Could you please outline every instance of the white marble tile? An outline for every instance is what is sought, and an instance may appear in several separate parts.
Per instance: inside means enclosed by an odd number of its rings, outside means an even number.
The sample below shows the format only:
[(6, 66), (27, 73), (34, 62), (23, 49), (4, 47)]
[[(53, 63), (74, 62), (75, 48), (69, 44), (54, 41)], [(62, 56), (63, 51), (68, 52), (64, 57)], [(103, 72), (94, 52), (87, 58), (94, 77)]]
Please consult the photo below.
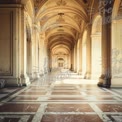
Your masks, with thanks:
[(122, 122), (122, 116), (112, 116), (113, 119), (114, 117), (115, 122)]

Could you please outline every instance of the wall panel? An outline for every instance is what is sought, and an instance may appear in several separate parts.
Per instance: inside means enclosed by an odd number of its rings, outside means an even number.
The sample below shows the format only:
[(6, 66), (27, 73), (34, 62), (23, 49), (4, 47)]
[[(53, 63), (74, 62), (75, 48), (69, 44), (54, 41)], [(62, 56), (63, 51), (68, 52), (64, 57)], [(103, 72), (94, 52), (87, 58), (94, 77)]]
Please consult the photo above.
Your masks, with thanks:
[(13, 52), (13, 12), (11, 11), (3, 11), (1, 12), (0, 13), (0, 75), (3, 76), (12, 76), (13, 74), (13, 62), (12, 64), (13, 60), (12, 62)]

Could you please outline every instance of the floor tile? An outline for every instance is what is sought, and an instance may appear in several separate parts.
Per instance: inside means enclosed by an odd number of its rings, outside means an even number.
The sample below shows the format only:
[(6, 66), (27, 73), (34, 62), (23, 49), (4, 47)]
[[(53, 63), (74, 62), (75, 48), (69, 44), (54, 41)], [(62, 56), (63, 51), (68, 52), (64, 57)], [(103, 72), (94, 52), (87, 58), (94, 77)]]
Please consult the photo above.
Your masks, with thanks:
[(24, 97), (19, 96), (14, 99), (15, 100), (37, 100), (39, 98), (37, 97), (28, 97), (26, 96)]
[(86, 91), (88, 92), (84, 92), (88, 95), (98, 95), (96, 96), (101, 95), (114, 95), (112, 93), (106, 92), (91, 92), (93, 91), (90, 92)]
[(56, 98), (53, 97), (48, 99), (49, 100), (85, 100), (85, 98), (82, 98), (78, 97), (80, 98), (72, 97), (54, 97)]
[(64, 89), (68, 90), (68, 89), (72, 90), (76, 90), (76, 88), (75, 87), (63, 86), (56, 86), (52, 89), (56, 89), (61, 90), (59, 89)]
[(19, 122), (20, 118), (10, 118), (4, 117), (6, 118), (0, 118), (0, 122)]
[(113, 122), (122, 122), (122, 115), (107, 115), (111, 120)]
[(41, 104), (3, 104), (5, 105), (1, 105), (0, 108), (0, 112), (36, 112), (38, 109), (40, 105)]
[(79, 92), (52, 92), (52, 95), (81, 95), (81, 93)]
[(109, 97), (96, 97), (97, 100), (117, 100), (115, 98)]
[(45, 95), (47, 93), (45, 92), (38, 92), (32, 91), (34, 92), (23, 92), (18, 95)]
[(104, 112), (122, 112), (122, 104), (97, 104), (98, 107)]
[(39, 122), (104, 122), (98, 117), (100, 116), (94, 115), (44, 115), (41, 121)]
[(87, 104), (48, 104), (46, 111), (47, 112), (94, 112), (92, 108)]

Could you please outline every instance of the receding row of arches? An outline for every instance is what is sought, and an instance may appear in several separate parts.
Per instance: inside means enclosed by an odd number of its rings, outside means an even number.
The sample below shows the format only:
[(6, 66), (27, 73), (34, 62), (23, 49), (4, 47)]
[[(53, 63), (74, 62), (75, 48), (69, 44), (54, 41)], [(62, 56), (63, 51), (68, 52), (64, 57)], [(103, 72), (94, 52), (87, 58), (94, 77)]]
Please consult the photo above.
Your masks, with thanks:
[[(122, 85), (120, 81), (122, 76), (121, 62), (122, 58), (121, 56), (122, 52), (122, 45), (121, 41), (122, 37), (121, 33), (122, 23), (122, 18), (121, 7), (122, 5), (121, 0), (111, 0), (111, 5), (109, 1), (106, 6), (105, 3), (104, 9), (112, 8), (112, 11), (100, 12), (100, 8), (101, 2), (97, 0), (83, 1), (70, 0), (72, 1), (60, 0), (55, 1), (51, 0), (46, 0), (42, 1), (30, 0), (15, 1), (13, 0), (10, 6), (9, 2), (8, 3), (1, 2), (0, 8), (1, 12), (6, 13), (10, 19), (11, 24), (9, 29), (11, 34), (14, 33), (11, 37), (13, 49), (14, 54), (10, 54), (10, 58), (14, 61), (10, 64), (8, 64), (8, 68), (16, 64), (17, 66), (13, 68), (13, 75), (8, 78), (12, 78), (19, 79), (20, 84), (26, 83), (26, 78), (28, 82), (30, 78), (36, 78), (43, 74), (48, 73), (49, 69), (62, 68), (69, 69), (81, 75), (85, 78), (92, 79), (100, 79), (100, 84), (104, 84), (107, 80), (109, 83), (109, 87), (111, 84), (116, 85)], [(4, 68), (1, 64), (0, 71), (3, 72), (10, 69), (5, 67)], [(1, 63), (5, 60), (0, 52), (0, 59)], [(6, 78), (7, 74), (3, 75), (5, 73), (1, 73), (2, 78)], [(0, 18), (7, 18), (1, 14), (0, 14)], [(6, 40), (2, 36), (0, 40)], [(6, 24), (1, 20), (1, 24)], [(16, 25), (12, 25), (15, 21)], [(5, 44), (1, 41), (1, 45)], [(3, 48), (1, 48), (1, 52), (3, 52)], [(3, 3), (7, 5), (2, 6)], [(9, 50), (8, 53), (9, 56)]]
[[(70, 69), (78, 73), (83, 75), (85, 79), (86, 78), (99, 79), (99, 78), (102, 73), (102, 32), (103, 34), (102, 25), (103, 25), (102, 20), (102, 16), (98, 14), (94, 16), (92, 23), (92, 25), (87, 25), (92, 27), (90, 29), (89, 31), (89, 27), (86, 27), (86, 28), (79, 39), (75, 42), (72, 43), (72, 39), (66, 40), (65, 40), (66, 38), (69, 39), (62, 34), (64, 33), (60, 33), (59, 37), (63, 39), (60, 40), (56, 35), (53, 35), (56, 40), (57, 40), (57, 45), (56, 42), (54, 45), (53, 40), (55, 41), (55, 39), (54, 39), (52, 39), (49, 43), (48, 41), (47, 47), (50, 48), (50, 63), (49, 68), (56, 68), (61, 67)], [(88, 58), (88, 49), (89, 42), (87, 41), (91, 41), (90, 44), (90, 57)], [(92, 69), (88, 72), (88, 67), (87, 69), (88, 62), (90, 62), (92, 63), (88, 66)], [(69, 48), (68, 44), (73, 44), (74, 46), (74, 48), (70, 49), (72, 48)], [(115, 31), (113, 30), (110, 31), (115, 35), (113, 38), (114, 38), (117, 36), (113, 33)], [(115, 24), (110, 26), (112, 27), (110, 28), (115, 28)], [(50, 33), (50, 38), (52, 38), (52, 35), (54, 33)], [(112, 46), (111, 49), (111, 53), (113, 49), (113, 47)], [(113, 11), (113, 16), (115, 16), (114, 13)], [(110, 62), (111, 64), (112, 66), (112, 62)], [(89, 37), (90, 39), (90, 40), (88, 39)], [(87, 72), (88, 73), (88, 77), (87, 74)], [(116, 1), (115, 4), (116, 6)], [(113, 19), (112, 22), (114, 21)], [(63, 25), (58, 25), (61, 26)], [(90, 38), (89, 36), (90, 33)], [(115, 43), (114, 45), (116, 45)], [(70, 46), (72, 47), (72, 45)], [(90, 76), (89, 74), (90, 72)], [(63, 60), (60, 60), (61, 59)]]

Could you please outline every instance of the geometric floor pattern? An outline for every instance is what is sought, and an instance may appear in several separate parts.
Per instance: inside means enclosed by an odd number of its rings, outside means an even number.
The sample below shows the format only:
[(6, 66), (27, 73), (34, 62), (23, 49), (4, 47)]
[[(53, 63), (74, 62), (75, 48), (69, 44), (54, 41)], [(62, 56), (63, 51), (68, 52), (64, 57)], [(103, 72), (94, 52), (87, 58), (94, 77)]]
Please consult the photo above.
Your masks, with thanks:
[[(114, 89), (110, 89), (100, 88), (96, 86), (98, 85), (80, 84), (74, 84), (76, 83), (70, 84), (62, 83), (56, 84), (58, 83), (53, 82), (49, 84), (41, 85), (40, 86), (38, 82), (33, 82), (30, 86), (22, 88), (5, 88), (0, 90), (0, 122), (122, 122), (122, 96), (121, 92), (116, 92), (116, 90)], [(76, 80), (78, 79), (73, 79)]]

